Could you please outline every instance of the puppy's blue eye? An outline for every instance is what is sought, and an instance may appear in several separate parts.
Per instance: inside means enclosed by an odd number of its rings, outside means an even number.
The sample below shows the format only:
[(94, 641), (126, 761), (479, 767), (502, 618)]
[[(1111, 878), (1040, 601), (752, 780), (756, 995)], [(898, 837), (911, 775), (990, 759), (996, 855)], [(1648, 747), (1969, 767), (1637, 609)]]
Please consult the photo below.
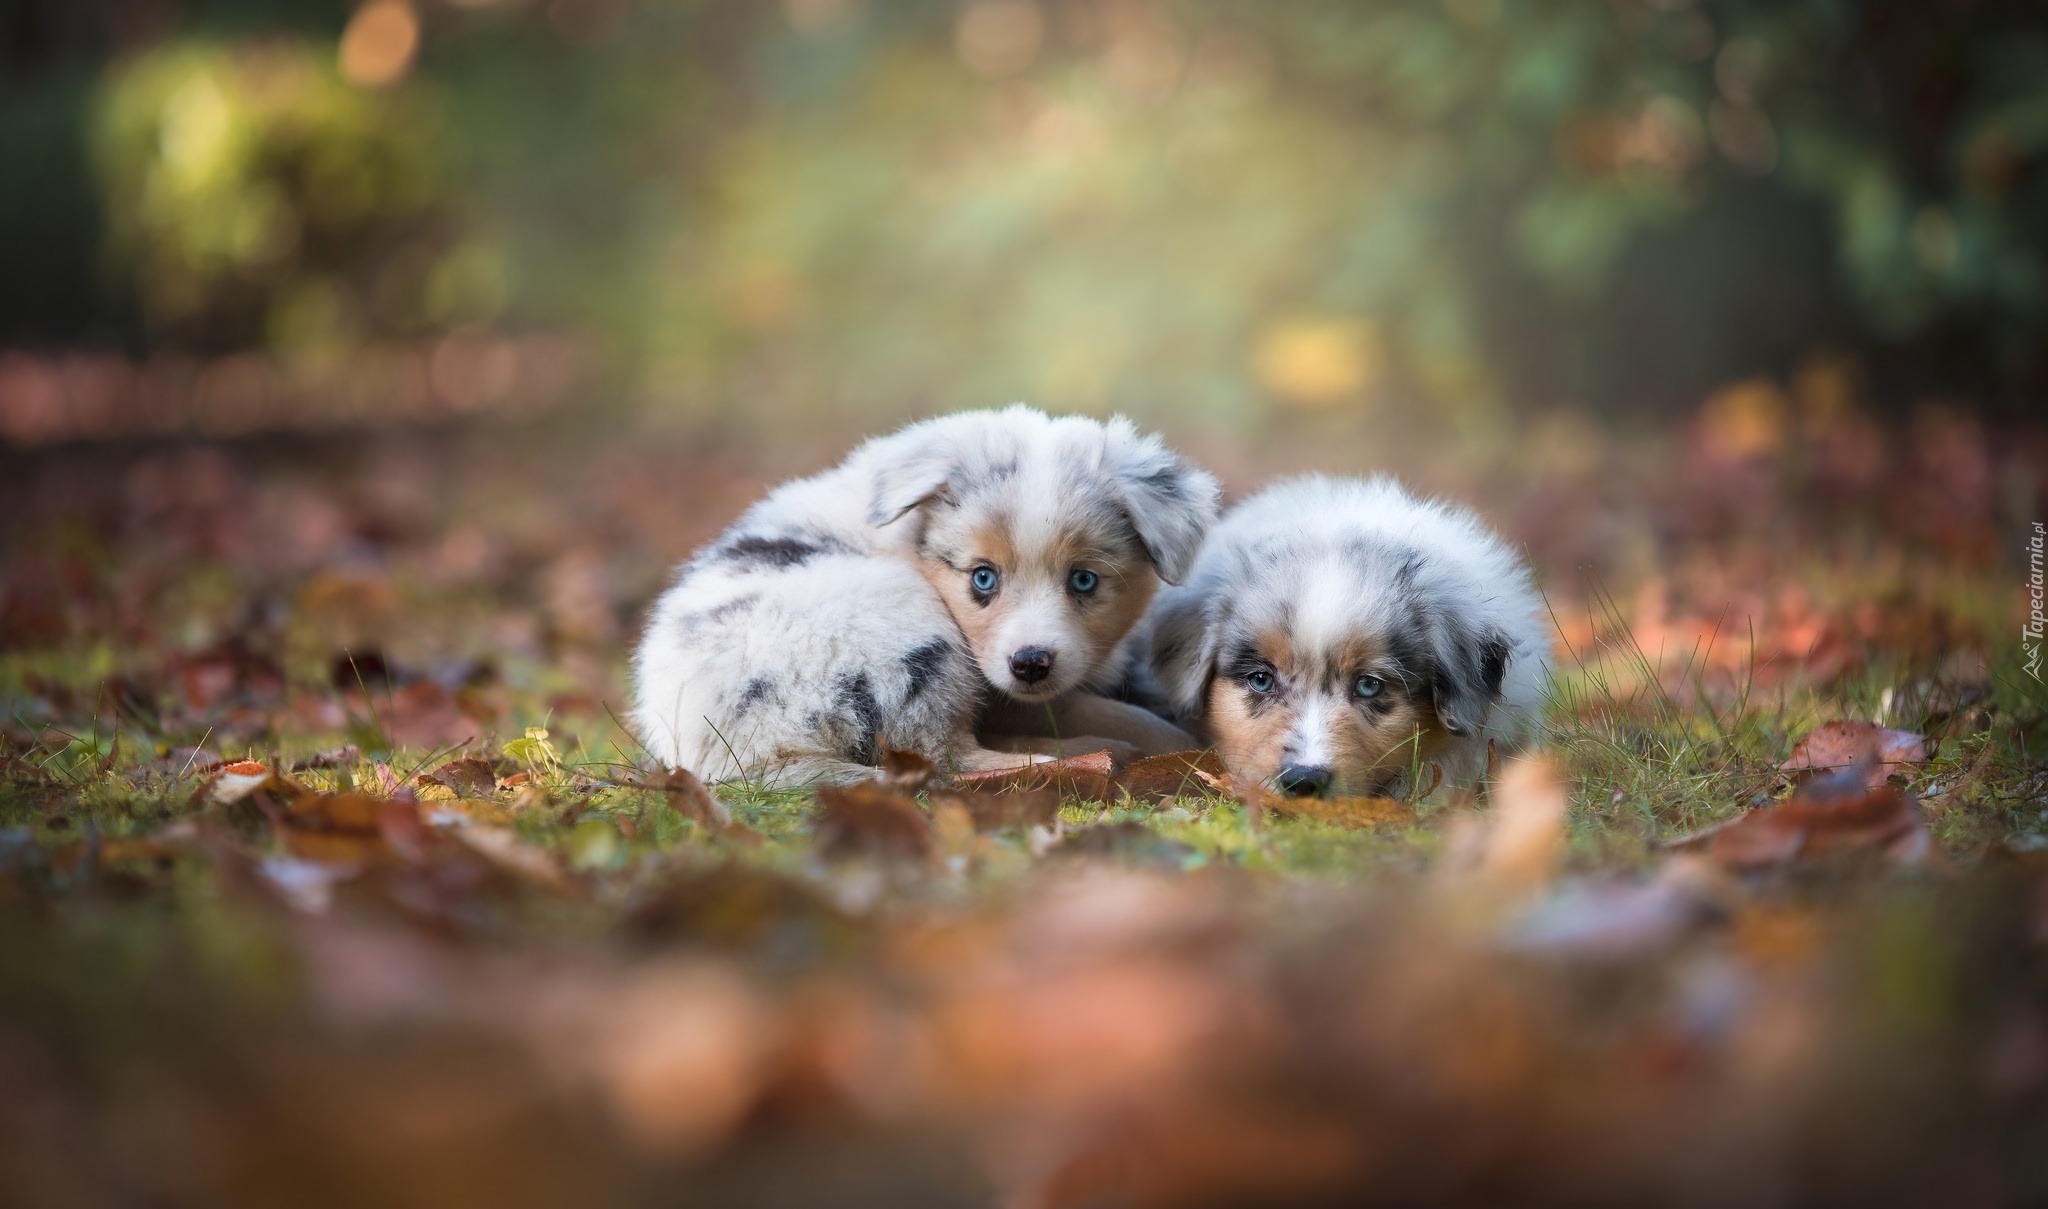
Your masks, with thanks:
[(1276, 682), (1274, 675), (1267, 671), (1262, 670), (1249, 673), (1244, 678), (1244, 682), (1249, 689), (1255, 693), (1266, 694), (1274, 690)]
[(1077, 593), (1086, 595), (1093, 592), (1099, 584), (1099, 576), (1093, 571), (1084, 568), (1074, 570), (1070, 576), (1069, 583), (1072, 590)]
[(970, 579), (971, 584), (975, 591), (985, 594), (993, 592), (998, 584), (998, 572), (992, 567), (983, 566), (975, 569), (972, 573)]
[(1377, 676), (1366, 675), (1358, 678), (1354, 686), (1355, 695), (1362, 699), (1371, 698), (1379, 694), (1384, 686), (1383, 680)]

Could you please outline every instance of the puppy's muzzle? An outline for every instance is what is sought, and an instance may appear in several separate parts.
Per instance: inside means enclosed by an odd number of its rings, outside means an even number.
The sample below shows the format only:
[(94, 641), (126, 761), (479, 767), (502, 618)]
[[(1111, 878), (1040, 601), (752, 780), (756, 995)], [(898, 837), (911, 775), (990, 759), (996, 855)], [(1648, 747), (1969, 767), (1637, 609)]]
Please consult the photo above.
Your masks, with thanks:
[(1326, 766), (1312, 766), (1289, 764), (1281, 767), (1275, 778), (1276, 786), (1289, 796), (1300, 797), (1318, 796), (1327, 791), (1333, 779), (1333, 770)]
[(1019, 681), (1028, 685), (1040, 683), (1051, 675), (1054, 661), (1053, 653), (1045, 647), (1033, 646), (1017, 650), (1010, 656), (1009, 665), (1012, 675)]

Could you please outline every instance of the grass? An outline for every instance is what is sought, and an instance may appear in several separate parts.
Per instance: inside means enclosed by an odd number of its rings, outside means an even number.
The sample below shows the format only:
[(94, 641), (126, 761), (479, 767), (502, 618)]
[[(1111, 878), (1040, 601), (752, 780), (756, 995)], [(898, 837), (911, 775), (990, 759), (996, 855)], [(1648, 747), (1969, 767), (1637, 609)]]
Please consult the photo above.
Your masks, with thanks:
[[(1673, 547), (1667, 607), (1592, 579), (1556, 602), (1560, 647), (1543, 741), (1569, 791), (1560, 873), (1505, 889), (1458, 865), (1475, 811), (1441, 790), (1402, 821), (1358, 829), (1269, 814), (1200, 792), (1159, 802), (1062, 800), (1059, 846), (1019, 830), (940, 836), (929, 864), (820, 851), (815, 794), (742, 783), (716, 787), (739, 829), (701, 824), (641, 780), (642, 752), (617, 719), (629, 626), (546, 621), (553, 545), (506, 552), (484, 578), (442, 584), (430, 572), (450, 518), (434, 518), (392, 545), (389, 596), (322, 575), (232, 570), (216, 556), (156, 557), (157, 531), (99, 551), (73, 533), (78, 587), (0, 645), (0, 1066), (56, 1140), (24, 1144), (0, 1113), (0, 1171), (47, 1153), (109, 1200), (239, 1199), (264, 1200), (267, 1155), (389, 1194), (558, 1161), (595, 1187), (623, 1171), (715, 1204), (766, 1169), (794, 1173), (794, 1204), (833, 1199), (831, 1156), (852, 1145), (895, 1180), (879, 1203), (923, 1203), (930, 1153), (1005, 1188), (1055, 1148), (1137, 1129), (1136, 1149), (1074, 1160), (1093, 1172), (1171, 1170), (1223, 1181), (1318, 1166), (1333, 1138), (1393, 1139), (1405, 1170), (1552, 1194), (1615, 1186), (1654, 1201), (1671, 1186), (1545, 1184), (1515, 1140), (1542, 1138), (1540, 1171), (1606, 1179), (1615, 1149), (1689, 1188), (1701, 1165), (1659, 1148), (1675, 1137), (1723, 1173), (1865, 1172), (1917, 1189), (1898, 1165), (1983, 1152), (1967, 1140), (2025, 1134), (2027, 1030), (2048, 1017), (2030, 899), (2048, 857), (2048, 698), (2002, 639), (2013, 594), (2004, 572), (1923, 550), (1866, 572), (1854, 560), (1786, 559), (1771, 575), (1811, 606), (1722, 608), (1718, 546)], [(1835, 718), (1879, 721), (1936, 738), (1934, 758), (1905, 772), (1941, 858), (1930, 871), (1821, 866), (1687, 880), (1663, 843), (1789, 793), (1777, 769), (1802, 733)], [(469, 823), (346, 833), (369, 854), (318, 909), (280, 895), (277, 879), (308, 876), (286, 802), (211, 802), (212, 756), (287, 769), (352, 744), (354, 751), (289, 774), (314, 794), (416, 795), (425, 816), (466, 812)], [(1640, 922), (1636, 948), (1536, 952), (1520, 941), (1533, 914), (1578, 928)], [(623, 616), (657, 587), (655, 558), (626, 542), (607, 549)], [(514, 780), (467, 801), (421, 776), (467, 756)], [(2020, 1090), (1986, 1096), (1986, 1069)], [(1758, 1135), (1789, 1157), (1757, 1159)]]

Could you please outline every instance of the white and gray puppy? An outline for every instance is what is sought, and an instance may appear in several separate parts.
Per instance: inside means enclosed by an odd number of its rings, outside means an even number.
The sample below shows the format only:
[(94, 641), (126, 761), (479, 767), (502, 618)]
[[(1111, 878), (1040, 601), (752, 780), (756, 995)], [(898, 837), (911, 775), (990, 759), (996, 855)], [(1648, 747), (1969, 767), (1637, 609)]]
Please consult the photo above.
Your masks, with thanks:
[(1161, 593), (1144, 624), (1140, 668), (1174, 713), (1215, 746), (1235, 778), (1295, 795), (1405, 793), (1413, 771), (1436, 764), (1452, 787), (1469, 784), (1484, 772), (1489, 738), (1511, 745), (1531, 736), (1539, 721), (1550, 648), (1543, 607), (1523, 560), (1468, 509), (1414, 497), (1392, 478), (1336, 479), (1311, 475), (1272, 486), (1235, 507), (1212, 531), (1185, 584)]
[(1162, 580), (1182, 579), (1218, 509), (1218, 484), (1123, 419), (1055, 418), (1020, 406), (934, 418), (861, 445), (837, 468), (780, 486), (682, 567), (674, 584), (656, 603), (634, 662), (634, 726), (654, 758), (715, 781), (746, 777), (780, 785), (865, 778), (883, 749), (913, 751), (955, 771), (1016, 766), (1029, 758), (985, 747), (974, 731), (994, 688), (1012, 703), (1010, 733), (1088, 733), (1156, 751), (1185, 745), (1186, 735), (1140, 710), (1091, 693), (1126, 662), (1122, 646)]

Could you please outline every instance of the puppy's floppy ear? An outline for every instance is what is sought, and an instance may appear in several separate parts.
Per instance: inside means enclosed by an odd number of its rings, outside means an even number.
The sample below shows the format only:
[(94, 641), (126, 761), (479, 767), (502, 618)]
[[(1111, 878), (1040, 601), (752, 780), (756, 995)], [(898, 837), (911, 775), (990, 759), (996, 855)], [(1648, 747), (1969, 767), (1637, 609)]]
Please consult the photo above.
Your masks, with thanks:
[(1110, 437), (1106, 465), (1138, 537), (1162, 581), (1178, 585), (1188, 573), (1208, 528), (1219, 512), (1220, 487), (1216, 479), (1165, 448), (1156, 437), (1140, 435), (1129, 421), (1119, 416), (1109, 423)]
[(1492, 627), (1474, 628), (1452, 613), (1443, 613), (1431, 627), (1430, 640), (1433, 667), (1432, 686), (1435, 710), (1444, 729), (1455, 737), (1475, 734), (1500, 696), (1507, 663), (1513, 652), (1513, 644), (1506, 634)]
[(948, 494), (955, 468), (951, 460), (926, 451), (895, 461), (886, 461), (877, 471), (872, 485), (868, 513), (869, 524), (878, 527), (886, 526), (918, 507)]
[(1159, 601), (1149, 622), (1149, 649), (1146, 654), (1152, 677), (1166, 697), (1175, 715), (1182, 719), (1199, 719), (1205, 710), (1208, 685), (1215, 675), (1222, 624), (1230, 606), (1210, 592), (1178, 591)]

